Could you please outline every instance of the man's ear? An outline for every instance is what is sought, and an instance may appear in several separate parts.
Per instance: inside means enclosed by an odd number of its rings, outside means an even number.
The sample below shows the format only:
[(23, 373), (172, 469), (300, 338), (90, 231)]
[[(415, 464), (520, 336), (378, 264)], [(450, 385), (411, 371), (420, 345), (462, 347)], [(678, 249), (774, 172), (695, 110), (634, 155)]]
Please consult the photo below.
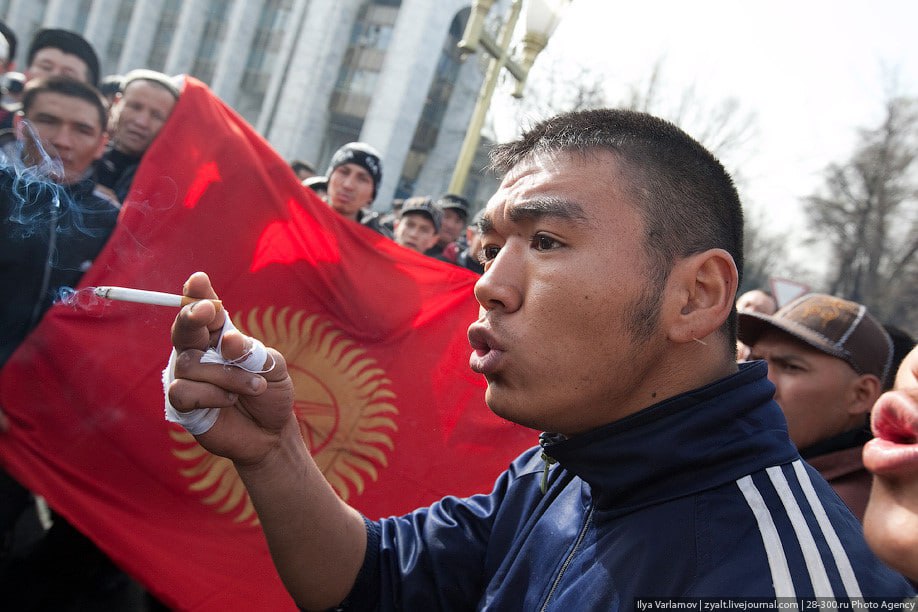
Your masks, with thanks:
[(669, 339), (677, 343), (700, 341), (720, 328), (733, 311), (738, 281), (738, 272), (732, 256), (724, 249), (710, 249), (682, 259), (675, 263), (667, 281), (663, 318)]
[(847, 408), (848, 414), (853, 415), (865, 414), (869, 413), (875, 403), (882, 393), (882, 386), (878, 377), (871, 374), (863, 374), (852, 380), (849, 389)]
[(108, 134), (104, 131), (93, 157), (94, 160), (101, 158), (105, 151), (109, 138)]

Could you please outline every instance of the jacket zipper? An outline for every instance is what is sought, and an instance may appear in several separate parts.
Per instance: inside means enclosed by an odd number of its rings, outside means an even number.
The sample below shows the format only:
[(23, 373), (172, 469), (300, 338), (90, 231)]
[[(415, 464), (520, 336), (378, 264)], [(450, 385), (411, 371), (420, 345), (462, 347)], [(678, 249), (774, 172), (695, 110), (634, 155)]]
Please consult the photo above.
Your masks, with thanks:
[(540, 609), (540, 612), (546, 612), (547, 608), (565, 573), (579, 549), (591, 524), (594, 511), (592, 505), (575, 543), (573, 548), (562, 565), (543, 604)]

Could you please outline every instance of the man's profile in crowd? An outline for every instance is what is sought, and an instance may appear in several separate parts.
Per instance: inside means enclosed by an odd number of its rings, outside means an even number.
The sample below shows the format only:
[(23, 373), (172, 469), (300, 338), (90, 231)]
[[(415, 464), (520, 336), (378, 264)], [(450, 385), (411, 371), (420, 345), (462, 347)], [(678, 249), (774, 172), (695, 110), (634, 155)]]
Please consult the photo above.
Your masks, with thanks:
[(179, 98), (180, 90), (174, 79), (162, 73), (144, 69), (137, 69), (126, 74), (121, 83), (121, 92), (115, 95), (115, 101), (111, 111), (111, 139), (108, 147), (96, 165), (95, 172), (98, 185), (110, 191), (118, 202), (123, 202), (127, 196), (143, 156), (165, 124)]
[(803, 457), (820, 472), (859, 519), (863, 518), (872, 479), (861, 460), (863, 446), (870, 438), (869, 422), (870, 410), (882, 392), (892, 364), (892, 343), (883, 327), (861, 304), (824, 294), (809, 294), (791, 302), (772, 315), (749, 311), (739, 313), (739, 339), (751, 347), (750, 359), (762, 359), (768, 363), (768, 377), (776, 387), (775, 398), (787, 419), (789, 435)]
[[(192, 431), (202, 447), (232, 460), (255, 505), (277, 569), (298, 606), (314, 609), (633, 609), (639, 598), (909, 596), (913, 589), (870, 552), (857, 524), (818, 473), (804, 463), (788, 437), (763, 362), (737, 364), (735, 294), (741, 277), (743, 220), (739, 199), (729, 175), (710, 153), (671, 123), (631, 111), (594, 110), (562, 114), (537, 124), (516, 141), (496, 147), (492, 162), (504, 178), (481, 218), (484, 273), (474, 288), (481, 312), (469, 329), (471, 369), (487, 379), (486, 403), (494, 413), (543, 433), (539, 445), (521, 454), (497, 480), (492, 492), (463, 499), (449, 497), (404, 516), (369, 521), (339, 498), (312, 459), (292, 409), (293, 387), (283, 356), (232, 329), (221, 335), (225, 360), (260, 354), (253, 372), (200, 361), (201, 353), (215, 343), (228, 316), (205, 300), (181, 310), (171, 335), (176, 354), (167, 396), (171, 419), (189, 426), (208, 408), (208, 425)], [(185, 284), (186, 296), (217, 298), (206, 274), (196, 273)]]

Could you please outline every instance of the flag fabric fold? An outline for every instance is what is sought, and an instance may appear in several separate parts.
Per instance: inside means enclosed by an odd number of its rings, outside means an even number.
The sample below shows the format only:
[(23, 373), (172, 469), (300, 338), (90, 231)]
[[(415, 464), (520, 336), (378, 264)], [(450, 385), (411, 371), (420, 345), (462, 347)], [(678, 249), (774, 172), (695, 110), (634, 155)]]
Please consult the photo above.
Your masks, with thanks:
[[(295, 408), (304, 436), (318, 464), (341, 496), (370, 518), (403, 513), (449, 494), (467, 495), (486, 491), (512, 458), (537, 440), (534, 432), (498, 419), (484, 406), (484, 381), (469, 370), (466, 328), (477, 315), (473, 274), (408, 250), (338, 215), (297, 181), (285, 163), (259, 135), (200, 82), (187, 76), (180, 100), (141, 165), (113, 235), (77, 289), (84, 298), (92, 286), (115, 285), (176, 293), (191, 272), (206, 270), (238, 328), (284, 353), (297, 389)], [(271, 609), (295, 609), (275, 572), (251, 504), (231, 464), (202, 450), (188, 433), (164, 421), (160, 373), (170, 352), (169, 331), (175, 309), (82, 298), (75, 305), (56, 304), (0, 371), (0, 404), (12, 423), (11, 431), (0, 436), (0, 464), (96, 542), (116, 562), (172, 608), (194, 610)]]

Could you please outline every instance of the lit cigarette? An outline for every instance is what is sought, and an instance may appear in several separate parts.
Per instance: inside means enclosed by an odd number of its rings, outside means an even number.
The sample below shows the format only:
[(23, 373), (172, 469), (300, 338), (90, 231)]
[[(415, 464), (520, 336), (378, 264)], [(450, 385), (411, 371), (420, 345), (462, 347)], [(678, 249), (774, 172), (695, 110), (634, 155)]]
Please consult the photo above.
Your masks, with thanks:
[[(106, 299), (170, 307), (181, 307), (194, 302), (204, 301), (204, 298), (195, 298), (176, 294), (120, 287), (96, 287), (93, 291), (96, 296)], [(222, 308), (222, 301), (213, 299), (208, 299), (218, 310)]]

